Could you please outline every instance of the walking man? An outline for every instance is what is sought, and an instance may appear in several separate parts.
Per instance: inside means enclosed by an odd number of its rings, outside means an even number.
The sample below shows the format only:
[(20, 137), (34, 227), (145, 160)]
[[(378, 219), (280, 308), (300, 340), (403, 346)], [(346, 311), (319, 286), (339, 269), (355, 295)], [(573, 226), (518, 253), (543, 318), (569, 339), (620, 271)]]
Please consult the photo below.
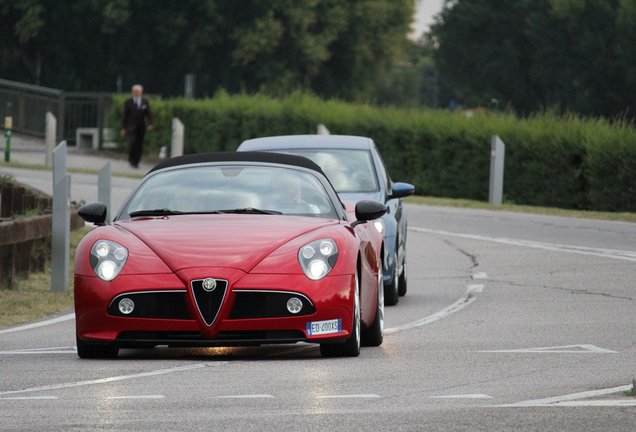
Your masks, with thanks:
[(129, 143), (129, 162), (132, 167), (137, 168), (143, 151), (143, 141), (146, 130), (152, 130), (153, 126), (152, 115), (148, 101), (142, 97), (143, 89), (141, 85), (137, 84), (132, 87), (132, 97), (126, 100), (123, 107), (123, 114), (121, 130), (121, 136), (127, 136)]

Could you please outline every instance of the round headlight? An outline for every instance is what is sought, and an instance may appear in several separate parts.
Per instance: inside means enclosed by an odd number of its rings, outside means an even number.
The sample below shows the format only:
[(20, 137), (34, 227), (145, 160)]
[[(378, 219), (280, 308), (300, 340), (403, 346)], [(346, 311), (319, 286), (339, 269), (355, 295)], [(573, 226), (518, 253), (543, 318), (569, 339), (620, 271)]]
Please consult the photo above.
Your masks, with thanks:
[(105, 242), (101, 242), (95, 246), (95, 253), (96, 253), (98, 257), (102, 257), (102, 258), (107, 256), (109, 252), (109, 248), (107, 243)]
[(320, 279), (326, 275), (328, 271), (327, 266), (324, 261), (320, 260), (314, 260), (309, 264), (309, 269), (310, 275), (312, 279)]
[(116, 264), (113, 261), (107, 260), (99, 264), (98, 269), (98, 276), (107, 281), (111, 280), (115, 277), (117, 268)]
[(310, 246), (305, 246), (304, 248), (303, 246), (301, 253), (304, 258), (309, 259), (313, 257), (315, 253), (315, 250)]
[(126, 249), (119, 247), (117, 248), (116, 248), (113, 254), (115, 258), (116, 259), (120, 261), (125, 259), (127, 255)]
[(332, 243), (325, 241), (321, 243), (320, 247), (320, 251), (324, 256), (328, 256), (332, 254), (333, 252), (333, 247)]
[(301, 300), (295, 297), (293, 297), (287, 301), (287, 309), (290, 313), (295, 314), (299, 313), (302, 309), (303, 308), (303, 304)]

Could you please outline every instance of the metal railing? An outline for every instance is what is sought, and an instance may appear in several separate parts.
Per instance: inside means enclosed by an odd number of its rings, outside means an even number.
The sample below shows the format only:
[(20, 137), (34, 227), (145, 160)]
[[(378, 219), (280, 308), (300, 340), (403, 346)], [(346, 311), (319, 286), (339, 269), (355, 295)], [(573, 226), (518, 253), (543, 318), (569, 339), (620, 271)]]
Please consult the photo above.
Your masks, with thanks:
[(2, 116), (9, 115), (13, 116), (13, 131), (39, 137), (45, 137), (46, 124), (45, 117), (47, 111), (53, 113), (58, 120), (57, 133), (57, 141), (65, 140), (70, 143), (75, 143), (76, 138), (75, 133), (77, 128), (99, 128), (99, 145), (101, 149), (103, 135), (102, 131), (108, 127), (108, 113), (112, 103), (112, 95), (108, 93), (94, 93), (66, 92), (61, 90), (0, 79), (0, 110), (4, 111)]

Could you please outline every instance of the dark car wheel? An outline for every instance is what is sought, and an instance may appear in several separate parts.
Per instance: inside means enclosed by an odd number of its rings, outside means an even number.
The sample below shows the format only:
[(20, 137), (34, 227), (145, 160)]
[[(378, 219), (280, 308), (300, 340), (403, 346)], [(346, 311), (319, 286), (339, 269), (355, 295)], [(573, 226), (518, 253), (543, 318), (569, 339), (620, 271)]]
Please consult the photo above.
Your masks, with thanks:
[(117, 347), (110, 345), (99, 345), (87, 343), (76, 337), (77, 345), (77, 352), (79, 357), (85, 359), (95, 359), (116, 358), (118, 354), (119, 350)]
[(391, 283), (384, 286), (384, 295), (385, 305), (392, 306), (397, 304), (399, 300), (399, 275), (397, 271), (397, 253), (395, 253), (393, 258), (394, 266), (392, 274)]
[(407, 274), (406, 257), (403, 262), (402, 271), (399, 277), (399, 285), (398, 292), (399, 296), (405, 296), (407, 292)]
[(355, 279), (356, 287), (354, 297), (354, 309), (353, 330), (351, 336), (343, 343), (328, 343), (320, 344), (320, 352), (323, 357), (357, 357), (360, 353), (361, 342), (360, 303), (360, 287), (357, 273)]
[(377, 290), (378, 299), (375, 319), (371, 326), (363, 332), (362, 344), (365, 346), (379, 346), (383, 343), (384, 321), (384, 296), (383, 281), (382, 268), (381, 264), (378, 273), (378, 286)]

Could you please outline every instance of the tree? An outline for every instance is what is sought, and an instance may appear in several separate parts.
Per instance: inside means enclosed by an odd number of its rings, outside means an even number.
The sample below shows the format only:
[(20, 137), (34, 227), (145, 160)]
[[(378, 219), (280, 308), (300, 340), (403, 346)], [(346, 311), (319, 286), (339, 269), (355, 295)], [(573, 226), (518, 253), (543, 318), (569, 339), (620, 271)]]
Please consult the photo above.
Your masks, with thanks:
[(125, 86), (141, 81), (150, 92), (172, 95), (182, 94), (184, 74), (196, 74), (198, 95), (211, 94), (220, 89), (232, 92), (266, 92), (272, 94), (285, 94), (298, 89), (310, 90), (322, 95), (349, 98), (369, 98), (382, 76), (394, 66), (406, 42), (414, 6), (412, 0), (83, 0), (0, 0), (0, 20), (5, 24), (0, 30), (0, 76), (66, 89), (113, 91), (118, 77), (122, 77)]
[(579, 112), (583, 114), (612, 116), (620, 115), (634, 105), (626, 90), (633, 89), (636, 82), (633, 74), (634, 40), (636, 21), (636, 0), (458, 0), (447, 2), (431, 30), (430, 37), (436, 48), (435, 58), (443, 80), (451, 86), (460, 97), (485, 103), (493, 97), (523, 113), (549, 108)]

